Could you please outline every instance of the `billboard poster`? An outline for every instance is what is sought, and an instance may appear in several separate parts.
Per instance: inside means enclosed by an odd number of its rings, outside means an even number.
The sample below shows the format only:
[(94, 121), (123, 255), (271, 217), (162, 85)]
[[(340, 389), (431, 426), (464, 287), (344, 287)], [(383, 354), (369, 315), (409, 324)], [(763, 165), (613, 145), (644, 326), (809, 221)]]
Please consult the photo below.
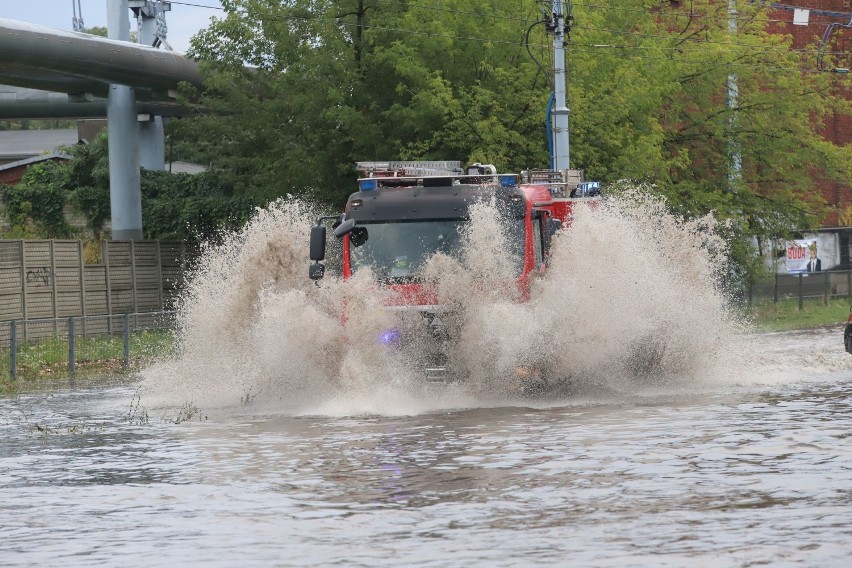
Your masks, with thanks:
[(818, 255), (818, 241), (815, 239), (801, 239), (797, 240), (786, 241), (786, 266), (787, 272), (792, 274), (818, 272), (822, 270), (821, 261)]

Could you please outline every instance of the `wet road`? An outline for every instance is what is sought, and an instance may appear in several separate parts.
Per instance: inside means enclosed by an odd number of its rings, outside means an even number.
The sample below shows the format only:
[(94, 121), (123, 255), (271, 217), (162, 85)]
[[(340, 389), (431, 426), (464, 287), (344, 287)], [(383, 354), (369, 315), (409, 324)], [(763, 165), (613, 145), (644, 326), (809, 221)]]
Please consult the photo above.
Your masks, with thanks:
[(814, 367), (807, 358), (780, 361), (791, 374), (784, 379), (741, 381), (676, 390), (639, 391), (600, 399), (554, 401), (536, 408), (517, 405), (435, 410), (407, 416), (300, 416), (252, 406), (212, 411), (191, 406), (161, 410), (138, 407), (134, 380), (67, 387), (0, 398), (0, 564), (8, 566), (54, 565), (356, 566), (527, 566), (533, 564), (559, 566), (849, 566), (852, 546), (852, 371), (836, 356), (834, 331), (817, 334), (781, 334), (762, 338), (768, 346), (811, 345), (805, 351), (831, 358), (836, 363)]

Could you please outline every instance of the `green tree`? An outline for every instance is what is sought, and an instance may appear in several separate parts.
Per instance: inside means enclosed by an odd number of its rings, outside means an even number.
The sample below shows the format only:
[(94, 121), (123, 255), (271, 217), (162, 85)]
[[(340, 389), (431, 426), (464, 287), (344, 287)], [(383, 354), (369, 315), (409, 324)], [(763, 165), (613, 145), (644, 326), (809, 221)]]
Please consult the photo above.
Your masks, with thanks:
[[(109, 159), (106, 133), (102, 133), (89, 145), (78, 144), (64, 149), (70, 160), (45, 162), (31, 167), (19, 185), (2, 187), (4, 213), (13, 227), (6, 238), (61, 238), (74, 236), (75, 232), (68, 226), (64, 214), (67, 204), (84, 215), (90, 234), (96, 239), (104, 238), (104, 225), (110, 215)], [(193, 175), (141, 170), (141, 184), (144, 237), (152, 239), (179, 239), (196, 240), (215, 239), (221, 231), (238, 227), (245, 223), (258, 203), (243, 195), (237, 195), (227, 176), (214, 171)]]
[(102, 132), (92, 140), (91, 144), (78, 144), (66, 149), (72, 158), (66, 166), (68, 170), (68, 182), (65, 188), (67, 198), (77, 211), (85, 216), (88, 227), (96, 238), (101, 238), (104, 224), (110, 215), (109, 170), (108, 148), (106, 133)]
[[(823, 201), (814, 184), (813, 173), (818, 171), (835, 180), (848, 180), (852, 170), (852, 147), (838, 147), (821, 138), (818, 126), (829, 112), (850, 113), (849, 101), (835, 95), (838, 77), (813, 71), (815, 50), (802, 53), (790, 49), (790, 37), (767, 33), (768, 7), (760, 3), (738, 2), (733, 32), (727, 2), (698, 1), (648, 10), (641, 1), (595, 8), (578, 6), (574, 13), (578, 23), (572, 37), (572, 99), (574, 103), (574, 155), (593, 177), (651, 180), (676, 210), (691, 216), (713, 212), (717, 218), (728, 222), (729, 241), (739, 265), (748, 265), (750, 253), (742, 243), (747, 235), (778, 237), (816, 226), (823, 212)], [(736, 104), (726, 104), (729, 83), (739, 88)]]
[[(193, 39), (191, 53), (202, 60), (208, 78), (204, 93), (187, 94), (209, 111), (198, 119), (179, 123), (175, 138), (194, 141), (196, 157), (215, 164), (231, 179), (236, 193), (260, 202), (285, 193), (303, 194), (338, 206), (353, 186), (355, 160), (415, 158), (492, 162), (504, 171), (547, 166), (543, 111), (550, 91), (551, 53), (538, 1), (454, 0), (435, 4), (357, 0), (225, 0), (225, 14)], [(836, 180), (851, 179), (852, 146), (838, 147), (821, 138), (818, 126), (828, 113), (852, 114), (848, 100), (836, 96), (842, 77), (814, 72), (816, 50), (792, 51), (788, 36), (768, 33), (769, 7), (764, 3), (736, 1), (736, 32), (730, 30), (729, 2), (694, 0), (688, 3), (628, 0), (615, 3), (568, 3), (573, 17), (568, 49), (572, 165), (601, 181), (632, 180), (650, 182), (676, 211), (693, 217), (712, 212), (724, 223), (737, 264), (746, 268), (753, 257), (746, 243), (748, 235), (771, 237), (815, 226), (824, 206), (811, 177), (816, 170)], [(726, 104), (726, 84), (734, 79), (739, 90), (737, 104)]]
[[(200, 100), (213, 112), (193, 122), (181, 122), (176, 136), (201, 141), (210, 150), (204, 157), (233, 175), (238, 190), (267, 199), (288, 193), (300, 194), (338, 205), (353, 188), (355, 160), (433, 158), (491, 162), (507, 170), (547, 162), (543, 114), (549, 91), (546, 79), (522, 47), (526, 31), (538, 15), (534, 3), (496, 2), (485, 1), (447, 2), (431, 9), (373, 0), (315, 2), (304, 0), (282, 3), (269, 0), (230, 0), (223, 3), (227, 14), (193, 39), (192, 54), (206, 62), (208, 96)], [(514, 15), (507, 18), (492, 16), (502, 11)]]

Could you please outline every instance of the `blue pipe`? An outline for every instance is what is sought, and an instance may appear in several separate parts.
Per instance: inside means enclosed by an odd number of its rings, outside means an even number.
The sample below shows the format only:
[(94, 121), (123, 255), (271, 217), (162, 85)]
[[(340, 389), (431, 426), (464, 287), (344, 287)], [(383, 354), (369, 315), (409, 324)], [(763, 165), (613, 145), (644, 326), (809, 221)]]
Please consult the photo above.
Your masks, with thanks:
[(555, 100), (555, 95), (552, 90), (547, 106), (546, 117), (546, 131), (548, 147), (550, 169), (554, 168), (555, 161), (554, 150), (554, 145), (552, 129), (552, 111)]

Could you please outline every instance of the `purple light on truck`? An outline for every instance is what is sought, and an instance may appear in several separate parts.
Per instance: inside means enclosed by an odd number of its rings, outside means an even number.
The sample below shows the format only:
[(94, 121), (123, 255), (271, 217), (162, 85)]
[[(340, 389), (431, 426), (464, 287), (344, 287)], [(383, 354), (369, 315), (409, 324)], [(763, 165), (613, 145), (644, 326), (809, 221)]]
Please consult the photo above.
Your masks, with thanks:
[(388, 345), (392, 344), (396, 342), (400, 339), (401, 335), (401, 331), (394, 329), (390, 329), (382, 332), (378, 340), (384, 345)]

